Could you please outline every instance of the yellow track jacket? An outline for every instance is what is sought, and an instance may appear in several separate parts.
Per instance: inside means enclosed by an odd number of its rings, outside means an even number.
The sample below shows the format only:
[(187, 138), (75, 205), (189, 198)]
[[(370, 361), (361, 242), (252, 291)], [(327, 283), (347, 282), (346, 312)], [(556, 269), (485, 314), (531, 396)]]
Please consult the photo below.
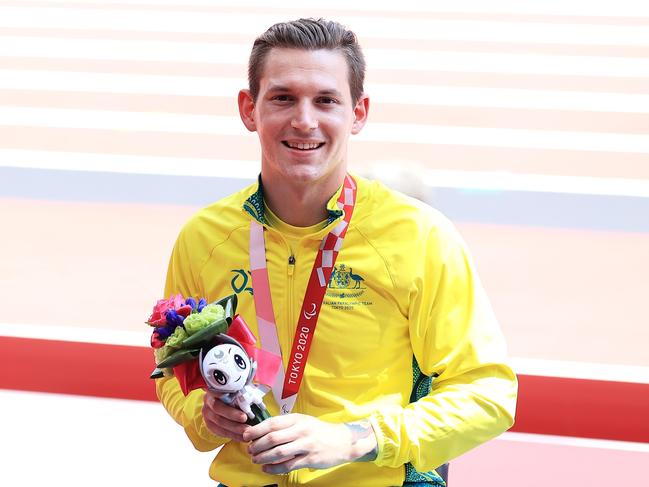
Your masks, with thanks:
[[(320, 486), (401, 486), (405, 478), (436, 479), (434, 468), (507, 430), (513, 423), (517, 388), (516, 376), (506, 364), (504, 340), (462, 239), (449, 221), (435, 209), (356, 176), (358, 187), (356, 208), (325, 297), (294, 412), (311, 415), (330, 422), (347, 422), (369, 417), (378, 439), (378, 457), (372, 462), (351, 463), (324, 470), (302, 469), (283, 476), (268, 475), (251, 463), (244, 444), (218, 437), (208, 430), (201, 416), (203, 390), (183, 395), (174, 377), (157, 380), (158, 397), (198, 450), (208, 451), (224, 445), (210, 466), (210, 476), (229, 486), (299, 485)], [(171, 256), (164, 295), (178, 294), (215, 300), (236, 291), (239, 298), (238, 310), (255, 334), (257, 329), (249, 266), (249, 227), (253, 217), (268, 228), (265, 233), (268, 271), (280, 345), (286, 367), (301, 304), (316, 253), (323, 236), (343, 217), (335, 204), (338, 194), (333, 195), (328, 204), (329, 219), (326, 227), (291, 242), (267, 223), (261, 186), (257, 183), (198, 212), (182, 229)], [(264, 398), (271, 415), (279, 414), (271, 393)], [(421, 477), (416, 472), (431, 472)]]

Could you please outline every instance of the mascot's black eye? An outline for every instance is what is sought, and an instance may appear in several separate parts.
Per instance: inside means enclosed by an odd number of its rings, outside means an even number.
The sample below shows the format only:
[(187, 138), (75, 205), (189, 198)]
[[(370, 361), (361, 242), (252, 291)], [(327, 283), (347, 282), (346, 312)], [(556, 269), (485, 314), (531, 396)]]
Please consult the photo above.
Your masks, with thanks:
[(234, 360), (236, 364), (240, 369), (245, 370), (247, 366), (245, 361), (242, 356), (238, 355), (240, 354), (235, 354), (234, 356)]
[(216, 381), (221, 385), (225, 385), (227, 382), (227, 377), (222, 371), (217, 369), (213, 373), (213, 375)]

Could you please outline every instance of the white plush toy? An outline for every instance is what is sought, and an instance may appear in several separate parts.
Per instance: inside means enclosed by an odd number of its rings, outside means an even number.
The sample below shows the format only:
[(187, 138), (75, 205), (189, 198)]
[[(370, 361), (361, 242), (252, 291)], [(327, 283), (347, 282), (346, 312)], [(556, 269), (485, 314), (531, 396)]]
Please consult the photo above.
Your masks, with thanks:
[(252, 360), (238, 341), (226, 335), (220, 334), (215, 337), (215, 345), (208, 349), (203, 349), (199, 358), (200, 371), (209, 389), (214, 392), (222, 394), (221, 400), (227, 404), (233, 405), (245, 412), (251, 422), (255, 424), (269, 417), (269, 415), (263, 402), (263, 397), (269, 389), (262, 385), (257, 385), (252, 382), (257, 366), (256, 362)]

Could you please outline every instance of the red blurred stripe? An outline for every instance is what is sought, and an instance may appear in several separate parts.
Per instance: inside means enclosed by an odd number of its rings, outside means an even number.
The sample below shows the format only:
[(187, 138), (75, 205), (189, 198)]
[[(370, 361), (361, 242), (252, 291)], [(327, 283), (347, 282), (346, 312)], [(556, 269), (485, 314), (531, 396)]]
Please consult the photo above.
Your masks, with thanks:
[[(154, 366), (151, 350), (143, 347), (31, 339), (0, 336), (0, 388), (140, 400), (156, 400), (153, 383), (148, 376)], [(553, 435), (606, 439), (649, 443), (649, 384), (644, 384), (520, 375), (519, 380), (519, 394), (516, 423), (512, 431)]]
[(9, 337), (0, 337), (0, 388), (57, 393), (73, 394), (139, 400), (157, 400), (153, 380), (147, 378), (155, 366), (151, 350), (143, 347), (46, 340)]
[(519, 376), (519, 397), (517, 407), (516, 423), (512, 431), (543, 434), (629, 441), (649, 443), (649, 384), (534, 376)]

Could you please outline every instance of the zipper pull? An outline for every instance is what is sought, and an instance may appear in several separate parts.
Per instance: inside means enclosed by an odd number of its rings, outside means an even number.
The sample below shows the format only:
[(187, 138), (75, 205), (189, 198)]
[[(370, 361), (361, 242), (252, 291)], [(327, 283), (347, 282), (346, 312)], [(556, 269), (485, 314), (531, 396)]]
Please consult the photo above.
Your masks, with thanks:
[(288, 260), (288, 265), (289, 263), (288, 270), (288, 275), (290, 276), (294, 275), (293, 274), (295, 263), (295, 257), (292, 255), (291, 255)]

